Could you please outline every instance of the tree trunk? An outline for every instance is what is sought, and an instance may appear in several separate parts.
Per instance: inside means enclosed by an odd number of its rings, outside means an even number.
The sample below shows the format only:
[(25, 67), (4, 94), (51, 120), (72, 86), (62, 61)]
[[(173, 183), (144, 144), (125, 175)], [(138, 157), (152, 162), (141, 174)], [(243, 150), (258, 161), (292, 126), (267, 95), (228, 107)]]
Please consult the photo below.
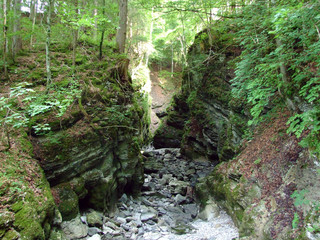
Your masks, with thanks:
[(46, 46), (46, 63), (47, 81), (47, 90), (48, 90), (52, 82), (51, 69), (50, 49), (51, 37), (51, 15), (52, 9), (54, 5), (54, 0), (48, 0), (48, 4), (47, 23), (47, 27)]
[(7, 64), (7, 41), (8, 43), (7, 34), (8, 27), (7, 24), (7, 0), (3, 0), (3, 34), (4, 39), (3, 42), (3, 61), (4, 75), (5, 79), (8, 79)]
[[(280, 53), (281, 55), (279, 56), (280, 64), (280, 71), (282, 78), (283, 83), (285, 91), (286, 91), (287, 86), (289, 86), (289, 78), (287, 70), (287, 68), (284, 63), (284, 60), (281, 53)], [(293, 111), (295, 111), (297, 110), (293, 102), (288, 96), (284, 96), (285, 98), (286, 104), (289, 109)], [(278, 48), (281, 48), (282, 44), (281, 40), (278, 38), (276, 38), (276, 44)], [(279, 93), (283, 96), (279, 87)]]
[(13, 30), (12, 49), (12, 58), (14, 62), (18, 52), (22, 49), (22, 43), (21, 36), (18, 32), (20, 31), (20, 27), (21, 9), (21, 0), (14, 0), (14, 19)]
[[(150, 46), (152, 46), (153, 38), (152, 40), (153, 29), (154, 23), (153, 16), (154, 12), (154, 8), (152, 8), (151, 17), (151, 22), (149, 36), (149, 42)], [(146, 55), (146, 66), (148, 66), (149, 60), (149, 52), (147, 52)]]
[(31, 0), (30, 3), (30, 13), (29, 18), (32, 22), (33, 21), (33, 17), (35, 13), (35, 6), (37, 2), (36, 0)]
[(98, 0), (94, 0), (94, 6), (95, 6), (93, 15), (94, 15), (95, 22), (94, 33), (93, 32), (94, 36), (94, 39), (97, 40), (98, 32), (98, 24), (97, 20), (98, 12)]
[[(102, 58), (102, 50), (104, 38), (105, 30), (105, 28), (103, 28), (101, 35), (100, 43), (99, 48), (99, 59), (101, 62)], [(105, 14), (105, 0), (102, 0), (103, 8), (102, 13), (103, 18)]]
[[(77, 41), (78, 39), (78, 29), (75, 27), (73, 30), (73, 56), (72, 61), (73, 59), (72, 64), (72, 73), (74, 77), (75, 72), (76, 62), (75, 64), (76, 58)], [(75, 0), (74, 2), (76, 15), (80, 14), (79, 13), (78, 6), (78, 0)], [(76, 17), (77, 19), (77, 16)]]
[(171, 60), (171, 78), (173, 78), (174, 66), (174, 56), (173, 45), (173, 41), (171, 45), (172, 56), (170, 57), (172, 57)]
[(33, 37), (35, 25), (37, 13), (37, 2), (38, 1), (34, 0), (33, 3), (30, 8), (31, 8), (30, 19), (31, 17), (32, 23), (32, 29), (30, 41), (30, 49), (34, 48), (33, 47)]
[(119, 7), (120, 12), (119, 15), (119, 30), (118, 28), (116, 39), (117, 47), (120, 53), (124, 53), (125, 51), (126, 36), (127, 26), (127, 18), (128, 12), (127, 7), (128, 3), (127, 0), (120, 0)]

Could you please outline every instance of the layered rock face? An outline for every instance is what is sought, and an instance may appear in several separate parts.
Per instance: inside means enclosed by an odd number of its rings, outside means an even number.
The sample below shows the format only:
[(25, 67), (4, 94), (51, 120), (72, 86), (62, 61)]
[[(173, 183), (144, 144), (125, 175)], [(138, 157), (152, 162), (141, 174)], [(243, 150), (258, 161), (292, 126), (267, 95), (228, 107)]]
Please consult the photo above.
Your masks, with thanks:
[(143, 181), (143, 171), (141, 159), (140, 146), (143, 140), (143, 132), (145, 128), (143, 121), (144, 111), (133, 91), (129, 82), (120, 84), (121, 89), (114, 83), (108, 82), (108, 89), (105, 85), (94, 84), (83, 93), (81, 100), (70, 109), (68, 114), (61, 119), (51, 118), (45, 119), (52, 129), (51, 133), (33, 138), (35, 154), (39, 161), (51, 186), (53, 195), (63, 220), (71, 220), (79, 214), (79, 208), (91, 208), (102, 211), (112, 209), (117, 199), (123, 192), (132, 193), (138, 192)]
[(175, 96), (171, 109), (168, 110), (168, 117), (156, 133), (154, 139), (154, 145), (156, 148), (163, 147), (174, 147), (181, 146), (183, 153), (190, 158), (197, 158), (203, 156), (212, 161), (221, 161), (231, 159), (236, 151), (241, 138), (244, 120), (241, 103), (234, 101), (231, 95), (231, 88), (229, 80), (233, 77), (233, 69), (227, 64), (239, 54), (239, 50), (234, 45), (231, 35), (227, 37), (221, 37), (221, 33), (213, 32), (214, 43), (210, 47), (207, 31), (203, 31), (197, 35), (195, 42), (189, 50), (188, 59), (189, 68), (184, 72), (184, 80), (181, 93)]

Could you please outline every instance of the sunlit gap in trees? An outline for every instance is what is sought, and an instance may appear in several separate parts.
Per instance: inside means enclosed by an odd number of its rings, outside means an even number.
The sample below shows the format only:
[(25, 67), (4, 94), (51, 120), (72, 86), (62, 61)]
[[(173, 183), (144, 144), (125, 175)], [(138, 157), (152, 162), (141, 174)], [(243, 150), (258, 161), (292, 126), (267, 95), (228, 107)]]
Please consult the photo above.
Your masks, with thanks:
[(47, 4), (48, 3), (39, 0), (35, 1), (30, 1), (26, 0), (26, 2), (25, 0), (21, 7), (21, 11), (24, 12), (30, 13), (30, 6), (32, 6), (32, 4), (35, 4), (37, 14), (38, 13), (43, 13), (45, 11), (45, 7)]

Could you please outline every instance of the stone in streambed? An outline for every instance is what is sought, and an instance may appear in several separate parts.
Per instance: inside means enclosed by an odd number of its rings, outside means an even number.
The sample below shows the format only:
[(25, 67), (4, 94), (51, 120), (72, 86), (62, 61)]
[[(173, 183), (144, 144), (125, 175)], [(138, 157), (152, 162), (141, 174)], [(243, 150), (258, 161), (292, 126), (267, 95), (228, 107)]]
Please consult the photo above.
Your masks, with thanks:
[(206, 206), (205, 207), (199, 214), (199, 218), (203, 220), (208, 221), (212, 220), (217, 217), (219, 216), (220, 210), (218, 206), (215, 202), (211, 201), (208, 201)]
[(90, 227), (102, 227), (103, 223), (103, 215), (100, 213), (96, 211), (93, 211), (93, 210), (89, 213), (88, 213), (86, 217), (87, 217), (87, 222)]
[(174, 199), (177, 203), (178, 204), (182, 204), (186, 202), (187, 198), (186, 197), (181, 195), (182, 194), (177, 194)]
[(157, 214), (153, 212), (145, 212), (147, 213), (142, 213), (140, 217), (140, 220), (143, 222), (145, 222), (149, 220), (156, 220), (157, 218)]
[(125, 203), (128, 201), (128, 198), (126, 194), (123, 194), (119, 200), (120, 202)]
[(125, 224), (127, 222), (125, 218), (121, 217), (117, 217), (116, 220), (117, 222), (121, 224)]
[(183, 211), (186, 213), (190, 214), (192, 218), (195, 218), (198, 214), (198, 208), (196, 204), (185, 204), (187, 205), (183, 205)]
[(96, 227), (89, 227), (88, 231), (88, 235), (91, 236), (96, 235), (94, 234), (98, 234), (102, 232), (101, 229), (100, 229)]
[(88, 233), (88, 227), (81, 222), (80, 217), (76, 217), (70, 221), (66, 221), (61, 224), (62, 229), (68, 239), (76, 239), (85, 237)]
[(88, 240), (101, 240), (101, 238), (99, 234), (96, 234), (92, 236), (87, 239)]
[(188, 187), (189, 183), (175, 179), (174, 179), (169, 182), (169, 186), (173, 187), (174, 190), (172, 191), (176, 194), (180, 194), (179, 193), (183, 195), (187, 194), (186, 193), (187, 185)]

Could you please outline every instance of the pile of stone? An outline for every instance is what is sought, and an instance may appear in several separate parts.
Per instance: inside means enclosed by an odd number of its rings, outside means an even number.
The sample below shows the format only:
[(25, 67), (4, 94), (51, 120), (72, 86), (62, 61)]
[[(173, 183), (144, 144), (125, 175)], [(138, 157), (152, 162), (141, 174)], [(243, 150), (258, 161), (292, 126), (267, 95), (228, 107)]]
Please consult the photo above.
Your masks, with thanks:
[[(81, 217), (83, 232), (81, 237), (78, 235), (78, 239), (99, 240), (113, 240), (132, 239), (136, 240), (171, 239), (198, 239), (195, 234), (197, 230), (194, 224), (197, 221), (202, 226), (209, 219), (218, 218), (220, 210), (216, 205), (212, 205), (199, 214), (199, 208), (195, 202), (194, 189), (197, 179), (198, 178), (207, 174), (213, 169), (212, 165), (207, 161), (191, 162), (183, 159), (178, 149), (159, 149), (157, 150), (150, 150), (143, 153), (145, 157), (145, 178), (140, 197), (136, 198), (128, 197), (125, 193), (120, 199), (115, 212), (107, 216), (92, 210), (85, 213)], [(195, 220), (201, 216), (204, 220)], [(212, 228), (205, 224), (206, 229)], [(186, 236), (186, 238), (178, 238), (181, 236)], [(229, 223), (233, 222), (228, 218)], [(78, 234), (82, 232), (78, 229)], [(233, 225), (231, 228), (235, 229)]]

